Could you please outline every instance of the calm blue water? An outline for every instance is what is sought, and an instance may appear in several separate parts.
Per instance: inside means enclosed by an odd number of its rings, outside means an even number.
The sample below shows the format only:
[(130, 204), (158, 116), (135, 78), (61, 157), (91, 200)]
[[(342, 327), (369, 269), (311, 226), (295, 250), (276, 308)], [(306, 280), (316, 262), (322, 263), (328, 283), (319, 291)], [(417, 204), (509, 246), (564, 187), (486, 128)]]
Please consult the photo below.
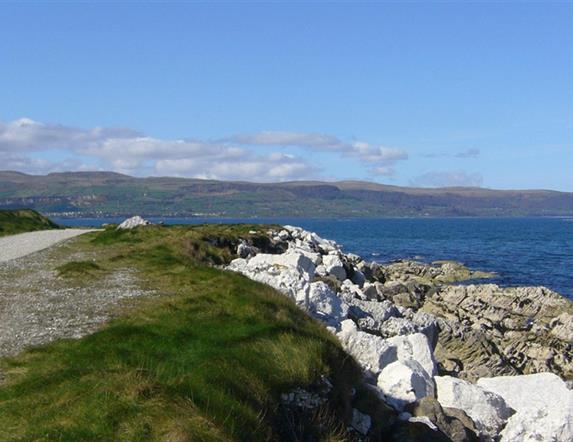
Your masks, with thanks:
[[(385, 262), (402, 258), (414, 258), (429, 262), (444, 259), (451, 259), (462, 262), (472, 268), (496, 272), (500, 276), (494, 282), (504, 285), (545, 285), (573, 299), (573, 219), (555, 218), (486, 219), (482, 218), (416, 219), (343, 219), (339, 220), (325, 219), (265, 219), (177, 218), (166, 219), (150, 218), (154, 222), (161, 221), (172, 224), (182, 224), (242, 222), (292, 224), (313, 231), (326, 238), (333, 239), (344, 246), (344, 251), (356, 253), (367, 259)], [(54, 219), (60, 223), (70, 225), (100, 225), (105, 222), (119, 222), (123, 219)]]

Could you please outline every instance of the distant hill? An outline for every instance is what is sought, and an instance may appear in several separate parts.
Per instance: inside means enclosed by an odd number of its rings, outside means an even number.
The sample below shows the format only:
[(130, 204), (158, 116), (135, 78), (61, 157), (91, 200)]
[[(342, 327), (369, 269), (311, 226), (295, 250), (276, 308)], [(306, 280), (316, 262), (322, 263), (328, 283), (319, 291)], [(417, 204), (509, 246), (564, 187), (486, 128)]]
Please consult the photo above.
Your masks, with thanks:
[(59, 228), (60, 227), (44, 216), (33, 210), (27, 209), (20, 209), (18, 210), (0, 210), (0, 236), (8, 235), (32, 231), (54, 229)]
[(403, 187), (356, 181), (327, 182), (311, 181), (272, 183), (229, 182), (223, 181), (162, 177), (138, 178), (111, 172), (78, 172), (56, 173), (41, 176), (5, 171), (0, 173), (0, 208), (16, 208), (29, 207), (45, 213), (78, 216), (131, 215), (185, 216), (201, 214), (235, 217), (272, 216), (329, 217), (440, 216), (573, 216), (573, 193), (544, 190), (497, 190), (459, 187), (432, 189)]

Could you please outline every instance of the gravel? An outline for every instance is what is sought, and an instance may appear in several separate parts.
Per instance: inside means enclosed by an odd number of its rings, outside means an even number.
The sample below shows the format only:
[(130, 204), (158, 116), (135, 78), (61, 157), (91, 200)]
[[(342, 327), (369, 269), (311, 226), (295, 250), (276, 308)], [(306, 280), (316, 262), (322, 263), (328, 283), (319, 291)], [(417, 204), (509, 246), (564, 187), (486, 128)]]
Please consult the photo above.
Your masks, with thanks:
[[(122, 268), (85, 280), (72, 280), (59, 276), (56, 268), (70, 261), (94, 260), (97, 256), (74, 247), (74, 241), (62, 241), (66, 239), (86, 232), (86, 230), (69, 230), (18, 235), (0, 239), (0, 257), (4, 258), (4, 262), (0, 262), (0, 357), (15, 355), (27, 348), (45, 344), (63, 338), (79, 338), (98, 330), (105, 322), (119, 314), (121, 301), (138, 296), (154, 294), (152, 291), (141, 289), (137, 272), (128, 268)], [(26, 256), (6, 261), (7, 257), (26, 253)], [(45, 249), (35, 253), (31, 252), (40, 248)], [(39, 239), (38, 243), (33, 243), (33, 238)], [(45, 248), (55, 243), (51, 248)], [(0, 384), (2, 379), (0, 372)]]
[(19, 258), (45, 249), (62, 241), (94, 230), (78, 229), (66, 229), (64, 230), (49, 230), (25, 233), (3, 237), (0, 238), (0, 262), (4, 262)]

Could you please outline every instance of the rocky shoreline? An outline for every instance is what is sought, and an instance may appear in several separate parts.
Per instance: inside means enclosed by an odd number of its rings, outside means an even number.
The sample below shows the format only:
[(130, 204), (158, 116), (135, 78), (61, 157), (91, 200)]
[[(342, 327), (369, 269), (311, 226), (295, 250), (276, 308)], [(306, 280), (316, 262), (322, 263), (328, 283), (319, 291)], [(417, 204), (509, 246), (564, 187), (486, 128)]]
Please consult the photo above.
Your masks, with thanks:
[[(489, 276), (450, 261), (431, 264), (405, 261), (384, 265), (367, 262), (355, 255), (344, 253), (339, 245), (300, 228), (285, 225), (282, 230), (268, 231), (268, 243), (263, 247), (244, 241), (237, 248), (238, 257), (227, 268), (275, 288), (293, 299), (298, 305), (327, 326), (362, 367), (366, 386), (385, 404), (392, 408), (400, 420), (425, 424), (436, 437), (432, 440), (539, 441), (573, 441), (573, 392), (570, 388), (573, 378), (573, 302), (544, 287), (503, 288), (493, 284), (458, 284), (464, 282)], [(375, 419), (366, 410), (354, 409), (352, 426), (361, 437), (368, 441)]]

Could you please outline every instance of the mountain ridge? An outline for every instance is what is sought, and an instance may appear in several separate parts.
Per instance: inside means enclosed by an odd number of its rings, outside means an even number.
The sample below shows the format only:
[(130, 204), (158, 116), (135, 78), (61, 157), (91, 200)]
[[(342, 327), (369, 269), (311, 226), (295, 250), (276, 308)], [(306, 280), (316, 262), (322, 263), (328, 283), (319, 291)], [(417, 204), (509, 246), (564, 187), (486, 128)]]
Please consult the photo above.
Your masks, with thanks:
[(450, 216), (573, 216), (573, 193), (542, 189), (517, 190), (513, 189), (500, 190), (474, 187), (455, 187), (433, 188), (405, 187), (362, 181), (297, 181), (270, 183), (261, 183), (242, 181), (224, 181), (174, 177), (135, 177), (114, 172), (68, 172), (32, 175), (14, 171), (0, 171), (0, 208), (17, 208), (28, 207), (44, 212), (69, 216), (106, 216), (134, 214), (174, 216), (206, 215), (236, 217), (270, 216), (321, 217)]

